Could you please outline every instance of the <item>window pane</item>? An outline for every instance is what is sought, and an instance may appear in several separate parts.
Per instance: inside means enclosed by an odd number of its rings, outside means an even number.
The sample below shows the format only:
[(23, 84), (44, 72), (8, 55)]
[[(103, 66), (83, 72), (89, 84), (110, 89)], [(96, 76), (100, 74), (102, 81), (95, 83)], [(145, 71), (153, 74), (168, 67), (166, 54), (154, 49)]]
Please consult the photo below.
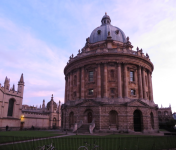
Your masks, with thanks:
[(93, 81), (93, 71), (90, 71), (89, 74), (89, 80), (90, 82)]
[(132, 71), (130, 71), (130, 81), (134, 81), (134, 72)]
[(89, 95), (93, 95), (93, 89), (90, 89), (89, 91)]
[(131, 95), (135, 95), (135, 90), (131, 89)]

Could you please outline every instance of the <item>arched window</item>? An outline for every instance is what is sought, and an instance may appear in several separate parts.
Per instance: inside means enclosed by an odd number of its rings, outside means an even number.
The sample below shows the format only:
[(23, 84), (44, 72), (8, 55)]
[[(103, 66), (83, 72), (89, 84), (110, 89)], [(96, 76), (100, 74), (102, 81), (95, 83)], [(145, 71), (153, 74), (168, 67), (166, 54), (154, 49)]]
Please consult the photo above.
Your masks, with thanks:
[(74, 84), (76, 87), (77, 83), (77, 76), (75, 74), (74, 79)]
[(158, 115), (161, 115), (161, 111), (158, 111)]
[(114, 79), (114, 70), (111, 70), (110, 73), (111, 79)]
[(13, 109), (14, 103), (14, 99), (10, 99), (9, 101), (8, 112), (7, 116), (12, 116), (13, 114)]
[(56, 118), (54, 116), (53, 121), (53, 125), (56, 125)]
[(165, 110), (164, 115), (167, 116), (168, 114), (167, 110), (166, 112)]
[(115, 110), (111, 110), (113, 111), (110, 111), (109, 116), (110, 114), (109, 118), (110, 120), (110, 124), (117, 124), (118, 122), (118, 115), (116, 111)]
[(154, 130), (154, 119), (152, 111), (150, 114), (151, 126)]
[(70, 112), (69, 117), (69, 127), (72, 128), (73, 128), (74, 122), (74, 112)]

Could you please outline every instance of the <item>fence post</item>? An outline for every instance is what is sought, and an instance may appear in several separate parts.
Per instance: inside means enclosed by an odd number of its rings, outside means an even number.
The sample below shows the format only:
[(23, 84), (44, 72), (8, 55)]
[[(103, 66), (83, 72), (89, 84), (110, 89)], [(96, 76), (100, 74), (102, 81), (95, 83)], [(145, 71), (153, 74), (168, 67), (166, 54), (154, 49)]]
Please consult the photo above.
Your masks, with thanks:
[(34, 137), (31, 139), (33, 139), (33, 143), (32, 141), (33, 146), (33, 150), (35, 149), (34, 146)]
[(119, 141), (120, 139), (119, 146), (119, 150), (120, 150), (121, 138), (120, 136), (120, 138)]
[(13, 137), (13, 150), (14, 150), (14, 135)]

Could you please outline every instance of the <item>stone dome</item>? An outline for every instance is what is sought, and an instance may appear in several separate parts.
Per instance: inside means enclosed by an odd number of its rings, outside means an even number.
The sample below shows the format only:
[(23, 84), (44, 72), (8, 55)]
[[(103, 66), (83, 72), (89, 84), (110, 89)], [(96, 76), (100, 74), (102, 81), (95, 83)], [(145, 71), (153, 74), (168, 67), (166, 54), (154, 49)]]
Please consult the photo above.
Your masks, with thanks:
[(95, 43), (101, 41), (103, 41), (107, 39), (107, 37), (111, 37), (112, 40), (122, 42), (122, 43), (126, 43), (127, 42), (126, 37), (123, 31), (119, 28), (112, 25), (111, 24), (111, 20), (109, 16), (108, 16), (106, 12), (102, 19), (102, 21), (101, 19), (102, 25), (93, 30), (90, 36), (90, 43)]
[[(50, 100), (47, 104), (47, 109), (50, 109), (51, 102)], [(53, 101), (53, 105), (55, 105), (53, 107), (54, 109), (58, 107), (57, 106), (56, 102)]]

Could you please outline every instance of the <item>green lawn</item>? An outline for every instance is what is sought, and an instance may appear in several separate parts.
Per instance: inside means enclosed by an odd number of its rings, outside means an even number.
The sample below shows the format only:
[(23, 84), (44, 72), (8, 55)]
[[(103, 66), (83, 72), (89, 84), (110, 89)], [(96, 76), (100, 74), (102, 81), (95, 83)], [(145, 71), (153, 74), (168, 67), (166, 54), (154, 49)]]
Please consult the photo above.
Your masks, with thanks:
[(55, 131), (9, 131), (5, 132), (7, 131), (3, 131), (1, 132), (0, 133), (0, 143), (4, 143), (16, 141), (21, 141), (30, 139), (35, 138), (50, 137), (62, 135), (60, 134)]
[(55, 131), (1, 131), (0, 134), (0, 136), (10, 136), (25, 137), (47, 137), (60, 135)]
[[(17, 144), (4, 146), (0, 146), (0, 150), (32, 150), (37, 147), (40, 146), (47, 145), (53, 142), (55, 147), (59, 150), (78, 150), (78, 147), (81, 146), (85, 145), (84, 141), (90, 144), (93, 144), (94, 142), (102, 148), (102, 150), (158, 150), (170, 148), (175, 148), (176, 146), (176, 137), (172, 136), (149, 136), (137, 135), (139, 136), (131, 135), (115, 135), (101, 136), (77, 135), (79, 136), (74, 135), (74, 136), (65, 137), (61, 138), (56, 138), (41, 140), (36, 141), (35, 138), (32, 142), (28, 142)], [(90, 150), (91, 146), (89, 149)]]

